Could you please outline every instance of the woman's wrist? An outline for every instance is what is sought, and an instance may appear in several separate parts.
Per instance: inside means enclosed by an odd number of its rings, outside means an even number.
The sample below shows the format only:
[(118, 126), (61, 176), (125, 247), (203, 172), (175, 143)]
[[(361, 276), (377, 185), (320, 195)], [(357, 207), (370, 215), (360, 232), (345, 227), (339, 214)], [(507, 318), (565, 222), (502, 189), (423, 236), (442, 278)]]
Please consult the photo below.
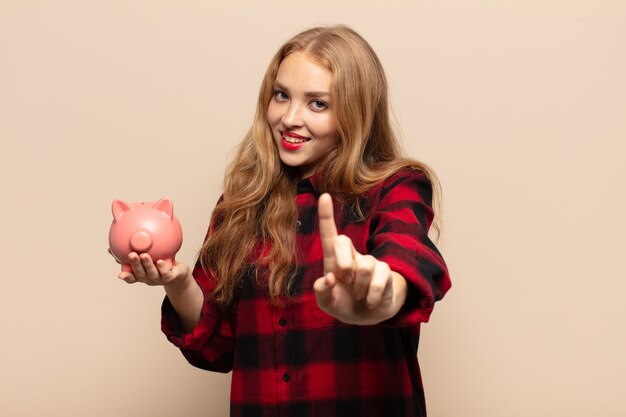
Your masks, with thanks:
[(176, 280), (164, 285), (167, 297), (177, 314), (181, 322), (185, 332), (190, 332), (200, 319), (202, 307), (204, 300), (204, 295), (202, 290), (193, 277), (190, 271), (184, 278)]

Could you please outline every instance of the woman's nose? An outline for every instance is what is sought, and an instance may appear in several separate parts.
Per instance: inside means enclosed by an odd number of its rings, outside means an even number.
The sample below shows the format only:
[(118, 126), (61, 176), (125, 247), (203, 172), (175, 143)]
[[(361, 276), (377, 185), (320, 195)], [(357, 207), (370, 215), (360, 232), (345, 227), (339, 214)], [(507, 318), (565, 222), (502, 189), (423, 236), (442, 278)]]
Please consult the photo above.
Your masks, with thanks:
[(286, 109), (285, 113), (283, 115), (282, 120), (284, 127), (298, 127), (303, 124), (302, 117), (302, 111), (301, 106), (296, 103), (291, 102)]

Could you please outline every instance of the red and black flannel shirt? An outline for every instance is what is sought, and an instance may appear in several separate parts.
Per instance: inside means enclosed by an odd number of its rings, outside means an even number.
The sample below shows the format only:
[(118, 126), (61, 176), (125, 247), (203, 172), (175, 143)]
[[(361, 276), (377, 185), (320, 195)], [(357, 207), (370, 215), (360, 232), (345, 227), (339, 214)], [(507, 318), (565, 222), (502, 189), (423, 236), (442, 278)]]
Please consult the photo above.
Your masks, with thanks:
[(240, 286), (235, 303), (229, 307), (221, 307), (208, 295), (213, 287), (213, 277), (196, 264), (194, 275), (206, 295), (200, 321), (190, 333), (184, 333), (174, 310), (166, 298), (163, 305), (162, 329), (170, 341), (179, 347), (188, 361), (199, 368), (221, 372), (232, 371), (231, 416), (244, 417), (426, 416), (425, 403), (417, 357), (420, 323), (427, 321), (435, 303), (451, 287), (447, 268), (439, 252), (426, 234), (433, 217), (431, 206), (432, 186), (422, 172), (404, 169), (363, 195), (368, 215), (365, 220), (352, 221), (335, 206), (338, 232), (351, 238), (357, 250), (385, 262), (408, 281), (408, 294), (405, 305), (395, 317), (378, 325), (362, 326), (343, 324), (320, 310), (314, 301), (313, 282), (323, 275), (323, 256), (318, 227), (317, 208), (318, 193), (312, 178), (299, 181), (296, 200), (298, 208), (297, 235), (299, 266), (293, 289), (293, 301), (281, 308), (270, 304), (265, 290), (252, 277)]

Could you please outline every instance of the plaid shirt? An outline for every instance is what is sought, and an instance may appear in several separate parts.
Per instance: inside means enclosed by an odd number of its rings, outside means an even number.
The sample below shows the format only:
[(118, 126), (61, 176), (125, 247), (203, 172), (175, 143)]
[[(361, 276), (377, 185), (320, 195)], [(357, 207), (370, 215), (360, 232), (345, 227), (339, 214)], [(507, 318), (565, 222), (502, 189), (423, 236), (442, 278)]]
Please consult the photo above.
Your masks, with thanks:
[(281, 308), (269, 304), (266, 291), (250, 279), (240, 285), (234, 305), (228, 308), (220, 306), (208, 295), (213, 287), (213, 277), (196, 264), (194, 276), (206, 295), (199, 323), (190, 333), (185, 334), (167, 297), (163, 304), (162, 330), (171, 342), (178, 346), (191, 364), (204, 369), (221, 372), (232, 371), (231, 416), (279, 417), (388, 416), (426, 416), (425, 403), (417, 357), (420, 323), (428, 320), (435, 301), (441, 299), (451, 285), (443, 257), (426, 235), (433, 216), (431, 205), (432, 187), (423, 172), (405, 169), (363, 194), (368, 213), (367, 219), (355, 222), (341, 215), (340, 207), (334, 207), (338, 232), (351, 238), (357, 250), (387, 263), (408, 281), (408, 293), (405, 305), (396, 316), (378, 325), (360, 326), (343, 324), (320, 310), (314, 301), (313, 282), (323, 275), (323, 256), (318, 228), (317, 207), (318, 194), (314, 177), (299, 182), (296, 200), (298, 208), (297, 235), (299, 266), (293, 287), (293, 301)]

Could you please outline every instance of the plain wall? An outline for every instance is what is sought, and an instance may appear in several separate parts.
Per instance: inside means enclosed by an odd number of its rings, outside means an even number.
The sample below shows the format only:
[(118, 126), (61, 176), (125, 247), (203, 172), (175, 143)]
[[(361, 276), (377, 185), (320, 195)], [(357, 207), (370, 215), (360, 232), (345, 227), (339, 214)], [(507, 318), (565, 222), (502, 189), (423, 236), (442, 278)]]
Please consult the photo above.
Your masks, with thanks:
[(424, 327), (419, 354), (430, 416), (564, 416), (626, 416), (625, 240), (626, 230), (626, 3), (621, 1), (266, 1), (262, 2), (70, 1), (0, 0), (0, 251), (2, 270), (0, 293), (0, 414), (7, 416), (227, 416), (230, 376), (193, 369), (159, 331), (162, 289), (126, 284), (117, 279), (118, 266), (106, 252), (111, 199), (152, 201), (166, 195), (172, 198), (186, 238), (178, 259), (192, 264), (202, 241), (213, 206), (219, 195), (225, 164), (252, 120), (260, 80), (274, 52), (290, 36), (315, 24), (346, 23), (361, 33), (377, 50), (389, 77), (392, 104), (406, 152), (432, 165), (444, 188), (444, 234), (439, 245), (450, 267), (454, 286)]

